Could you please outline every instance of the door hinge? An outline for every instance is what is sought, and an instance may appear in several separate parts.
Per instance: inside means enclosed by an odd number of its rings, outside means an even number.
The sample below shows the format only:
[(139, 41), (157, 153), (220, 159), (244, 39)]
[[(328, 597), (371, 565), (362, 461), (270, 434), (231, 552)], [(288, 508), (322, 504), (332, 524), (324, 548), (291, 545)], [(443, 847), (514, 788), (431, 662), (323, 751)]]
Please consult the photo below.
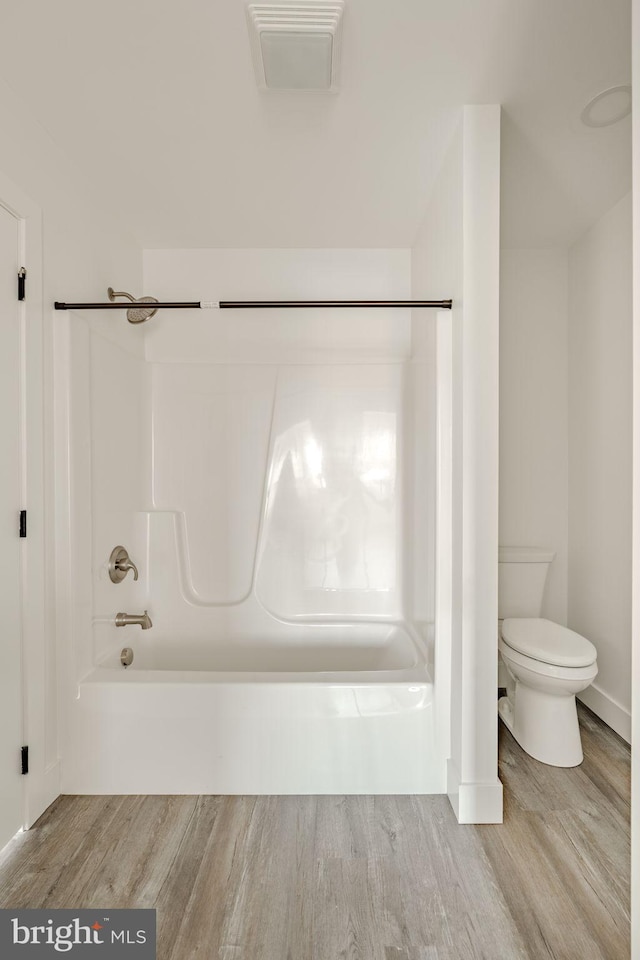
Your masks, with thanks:
[(23, 776), (29, 773), (29, 747), (24, 745), (21, 749), (21, 763), (22, 768), (21, 770)]
[(20, 510), (19, 529), (19, 538), (27, 538), (27, 510)]
[(26, 270), (23, 266), (18, 273), (18, 300), (23, 302), (26, 298)]

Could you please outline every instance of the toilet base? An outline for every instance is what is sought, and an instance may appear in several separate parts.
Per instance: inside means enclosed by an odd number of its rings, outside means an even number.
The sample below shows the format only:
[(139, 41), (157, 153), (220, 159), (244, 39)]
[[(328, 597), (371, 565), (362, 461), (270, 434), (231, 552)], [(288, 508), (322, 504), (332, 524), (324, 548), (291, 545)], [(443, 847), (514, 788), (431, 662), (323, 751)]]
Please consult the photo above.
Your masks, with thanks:
[(498, 715), (523, 750), (535, 759), (546, 764), (559, 767), (574, 767), (583, 762), (583, 754), (575, 699), (575, 695), (556, 696), (528, 687), (516, 682), (511, 697), (501, 697), (498, 703)]

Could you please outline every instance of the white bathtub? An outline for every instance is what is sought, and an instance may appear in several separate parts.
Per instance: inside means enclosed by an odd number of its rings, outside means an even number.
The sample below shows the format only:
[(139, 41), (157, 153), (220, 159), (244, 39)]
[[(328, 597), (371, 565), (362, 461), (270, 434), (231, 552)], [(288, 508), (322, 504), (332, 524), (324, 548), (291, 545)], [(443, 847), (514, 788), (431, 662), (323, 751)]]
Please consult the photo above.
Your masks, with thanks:
[(120, 649), (111, 651), (79, 685), (68, 735), (72, 746), (65, 764), (63, 792), (99, 794), (198, 794), (435, 793), (444, 791), (444, 759), (436, 755), (432, 684), (426, 661), (426, 651), (418, 636), (405, 626), (378, 623), (292, 627), (279, 638), (233, 638), (226, 642), (204, 638), (166, 638), (132, 628), (123, 631), (123, 643), (134, 650), (134, 662), (126, 669), (119, 662)]

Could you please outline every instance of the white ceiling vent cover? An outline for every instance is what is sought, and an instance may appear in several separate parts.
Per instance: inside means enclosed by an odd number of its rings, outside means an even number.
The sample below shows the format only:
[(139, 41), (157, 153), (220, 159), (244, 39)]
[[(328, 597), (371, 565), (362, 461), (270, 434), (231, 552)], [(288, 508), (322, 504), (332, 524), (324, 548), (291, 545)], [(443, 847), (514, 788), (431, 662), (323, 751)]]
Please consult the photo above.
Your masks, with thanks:
[(276, 3), (246, 1), (246, 7), (252, 53), (258, 87), (269, 90), (303, 90), (335, 92), (339, 85), (340, 51), (344, 0), (282, 0)]

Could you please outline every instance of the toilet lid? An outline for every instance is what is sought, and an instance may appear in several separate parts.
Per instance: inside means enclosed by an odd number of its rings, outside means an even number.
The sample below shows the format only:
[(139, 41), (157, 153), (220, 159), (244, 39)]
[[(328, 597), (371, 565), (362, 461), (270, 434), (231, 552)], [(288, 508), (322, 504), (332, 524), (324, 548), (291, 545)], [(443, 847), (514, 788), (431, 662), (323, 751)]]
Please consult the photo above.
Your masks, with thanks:
[(581, 667), (590, 665), (597, 660), (597, 650), (591, 642), (581, 635), (549, 620), (537, 618), (512, 618), (503, 620), (502, 636), (507, 645), (524, 655), (551, 665), (567, 667)]

